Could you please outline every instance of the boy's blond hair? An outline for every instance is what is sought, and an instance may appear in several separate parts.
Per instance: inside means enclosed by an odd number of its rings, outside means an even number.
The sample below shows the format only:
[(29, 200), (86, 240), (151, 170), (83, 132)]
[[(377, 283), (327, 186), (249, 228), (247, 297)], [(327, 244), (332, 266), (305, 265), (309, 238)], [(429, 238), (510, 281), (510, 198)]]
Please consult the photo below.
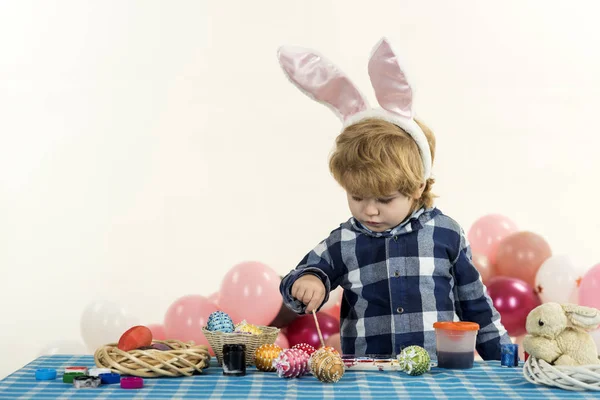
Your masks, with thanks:
[[(363, 197), (384, 197), (397, 191), (409, 196), (416, 192), (423, 182), (423, 163), (417, 145), (410, 135), (396, 125), (381, 119), (369, 118), (349, 126), (336, 138), (336, 146), (330, 157), (329, 164), (330, 170), (334, 178), (348, 193)], [(436, 196), (430, 191), (434, 182), (434, 178), (428, 178), (422, 196), (416, 203), (414, 209), (422, 207), (430, 208)], [(415, 120), (425, 134), (430, 147), (432, 163), (435, 155), (435, 137), (432, 131), (420, 121)]]

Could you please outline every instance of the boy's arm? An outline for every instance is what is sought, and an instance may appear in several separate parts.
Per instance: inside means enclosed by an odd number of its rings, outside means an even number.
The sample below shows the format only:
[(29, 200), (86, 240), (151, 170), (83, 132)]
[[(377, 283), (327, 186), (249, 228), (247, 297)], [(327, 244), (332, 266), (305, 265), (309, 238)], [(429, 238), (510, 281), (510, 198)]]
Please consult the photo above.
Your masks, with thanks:
[(480, 327), (477, 338), (476, 347), (479, 354), (484, 360), (501, 360), (501, 350), (500, 345), (512, 343), (509, 336), (500, 319), (500, 315), (493, 305), (491, 298), (488, 296), (479, 274), (472, 261), (470, 247), (462, 229), (460, 235), (459, 253), (453, 265), (457, 297), (455, 300), (457, 316), (463, 321), (477, 322)]
[(338, 280), (341, 275), (340, 267), (335, 265), (331, 255), (332, 251), (331, 247), (335, 241), (339, 249), (339, 242), (332, 239), (333, 235), (320, 243), (304, 257), (297, 267), (285, 276), (282, 280), (280, 286), (280, 291), (285, 305), (298, 314), (304, 314), (307, 306), (292, 296), (291, 291), (294, 282), (303, 275), (312, 274), (318, 277), (322, 282), (325, 288), (325, 297), (322, 303), (317, 309), (317, 311), (328, 301), (330, 291), (334, 289), (338, 284)]

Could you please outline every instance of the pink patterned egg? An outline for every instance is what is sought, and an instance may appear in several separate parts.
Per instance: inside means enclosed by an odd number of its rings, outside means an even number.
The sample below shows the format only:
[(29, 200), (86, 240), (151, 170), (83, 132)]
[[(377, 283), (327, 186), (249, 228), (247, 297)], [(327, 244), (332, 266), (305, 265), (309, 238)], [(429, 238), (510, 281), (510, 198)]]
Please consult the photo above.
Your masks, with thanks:
[(307, 373), (309, 369), (308, 365), (309, 357), (305, 351), (298, 349), (287, 349), (282, 351), (279, 355), (273, 362), (275, 368), (279, 377), (288, 378), (292, 378), (301, 376)]

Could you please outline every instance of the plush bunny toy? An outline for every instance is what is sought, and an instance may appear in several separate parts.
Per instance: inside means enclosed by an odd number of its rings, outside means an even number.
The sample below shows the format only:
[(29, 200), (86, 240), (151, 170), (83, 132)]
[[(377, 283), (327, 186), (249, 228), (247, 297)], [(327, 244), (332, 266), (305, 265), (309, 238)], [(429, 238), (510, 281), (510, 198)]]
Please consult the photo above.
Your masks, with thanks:
[(532, 356), (554, 365), (581, 365), (600, 364), (597, 347), (592, 337), (586, 330), (594, 330), (600, 323), (600, 310), (571, 304), (561, 304), (549, 302), (541, 305), (532, 310), (527, 317), (526, 325), (527, 333), (523, 343), (524, 350)]

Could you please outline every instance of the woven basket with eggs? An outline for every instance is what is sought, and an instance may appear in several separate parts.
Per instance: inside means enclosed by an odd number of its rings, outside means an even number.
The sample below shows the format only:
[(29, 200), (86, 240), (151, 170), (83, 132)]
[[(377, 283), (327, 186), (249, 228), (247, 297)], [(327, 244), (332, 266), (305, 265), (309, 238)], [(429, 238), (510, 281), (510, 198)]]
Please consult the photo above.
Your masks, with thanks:
[(223, 365), (223, 345), (228, 344), (243, 344), (246, 348), (245, 353), (246, 365), (254, 365), (255, 356), (255, 352), (257, 348), (264, 344), (274, 344), (281, 329), (274, 327), (248, 324), (244, 321), (239, 324), (234, 326), (228, 315), (222, 312), (215, 312), (210, 316), (206, 326), (202, 328), (203, 333), (207, 339), (217, 358), (219, 365)]

